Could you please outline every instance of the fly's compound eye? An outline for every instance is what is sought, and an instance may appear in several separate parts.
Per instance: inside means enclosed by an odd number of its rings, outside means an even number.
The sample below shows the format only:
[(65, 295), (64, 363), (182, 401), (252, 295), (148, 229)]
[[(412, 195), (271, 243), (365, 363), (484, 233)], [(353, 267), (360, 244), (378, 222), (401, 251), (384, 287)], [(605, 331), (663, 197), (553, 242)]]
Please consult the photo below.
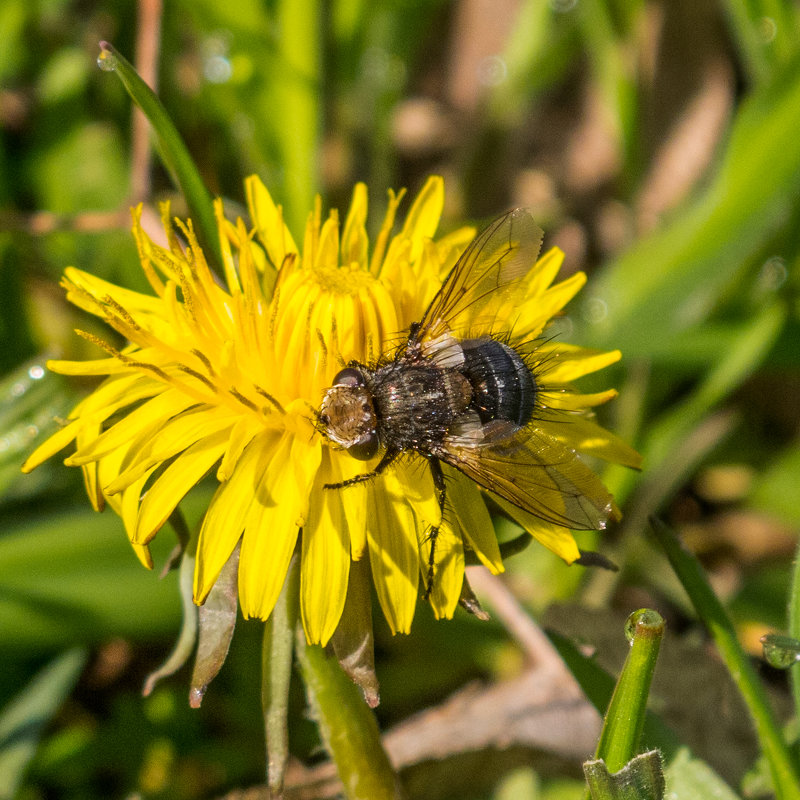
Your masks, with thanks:
[(360, 370), (350, 367), (348, 367), (337, 373), (333, 380), (333, 386), (340, 386), (356, 387), (365, 385), (365, 379), (363, 374)]
[(371, 431), (362, 435), (356, 443), (347, 448), (347, 453), (351, 456), (358, 460), (366, 461), (371, 459), (377, 453), (379, 446), (379, 439), (376, 431)]

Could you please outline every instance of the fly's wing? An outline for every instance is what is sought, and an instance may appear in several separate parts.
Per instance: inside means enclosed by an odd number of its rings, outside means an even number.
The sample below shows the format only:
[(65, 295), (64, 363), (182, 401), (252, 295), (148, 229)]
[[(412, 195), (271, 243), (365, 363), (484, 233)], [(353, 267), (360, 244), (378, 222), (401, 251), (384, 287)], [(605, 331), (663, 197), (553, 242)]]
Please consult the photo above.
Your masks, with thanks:
[(517, 285), (534, 264), (540, 250), (543, 233), (525, 209), (515, 209), (495, 220), (474, 239), (449, 273), (421, 319), (412, 329), (409, 343), (419, 342), (427, 338), (435, 338), (449, 332), (457, 336), (465, 334), (473, 321), (493, 298), (500, 300)]
[(479, 436), (450, 435), (445, 439), (440, 457), (483, 487), (545, 521), (571, 529), (605, 529), (608, 520), (618, 516), (612, 498), (600, 480), (579, 458), (576, 453), (542, 431), (532, 428), (515, 429), (509, 422), (497, 421), (483, 426)]

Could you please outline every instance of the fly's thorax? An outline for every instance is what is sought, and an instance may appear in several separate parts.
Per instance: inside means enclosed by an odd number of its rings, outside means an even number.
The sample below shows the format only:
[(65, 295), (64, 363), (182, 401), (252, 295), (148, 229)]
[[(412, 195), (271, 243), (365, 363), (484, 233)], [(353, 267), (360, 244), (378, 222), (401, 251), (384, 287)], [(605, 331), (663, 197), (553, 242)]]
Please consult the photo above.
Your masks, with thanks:
[(375, 372), (372, 386), (381, 441), (397, 450), (414, 449), (423, 452), (429, 452), (432, 445), (440, 444), (450, 426), (467, 408), (472, 397), (472, 389), (464, 376), (456, 370), (440, 368), (429, 363), (421, 363), (403, 357)]
[(327, 438), (347, 449), (350, 454), (361, 460), (369, 460), (378, 450), (377, 419), (372, 394), (361, 371), (353, 368), (344, 369), (335, 377), (333, 386), (326, 391), (320, 407), (319, 418), (323, 431)]

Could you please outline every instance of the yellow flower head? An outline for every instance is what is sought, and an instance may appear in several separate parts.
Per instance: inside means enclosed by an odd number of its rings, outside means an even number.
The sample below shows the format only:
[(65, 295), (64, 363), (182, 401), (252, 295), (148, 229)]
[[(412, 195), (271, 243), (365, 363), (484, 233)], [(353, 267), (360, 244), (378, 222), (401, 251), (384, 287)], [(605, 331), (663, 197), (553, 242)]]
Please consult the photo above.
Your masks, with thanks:
[[(473, 237), (468, 229), (434, 241), (443, 203), (442, 179), (430, 178), (412, 205), (400, 231), (392, 233), (401, 195), (390, 193), (388, 210), (371, 252), (366, 231), (366, 187), (358, 184), (343, 227), (335, 210), (323, 221), (319, 199), (298, 248), (264, 185), (254, 177), (246, 183), (252, 230), (225, 220), (220, 203), (216, 207), (223, 257), (224, 287), (209, 268), (190, 225), (177, 224), (188, 244), (182, 247), (165, 207), (163, 217), (169, 247), (158, 246), (143, 231), (138, 208), (132, 229), (152, 295), (127, 290), (70, 267), (62, 280), (70, 301), (103, 319), (129, 343), (121, 350), (84, 333), (109, 355), (90, 362), (54, 361), (48, 366), (61, 374), (107, 376), (72, 412), (68, 423), (34, 452), (22, 468), (30, 470), (75, 440), (76, 450), (64, 463), (82, 467), (89, 499), (99, 511), (107, 502), (121, 517), (138, 557), (152, 567), (148, 544), (190, 490), (212, 469), (219, 484), (203, 520), (197, 545), (194, 598), (201, 605), (240, 540), (239, 601), (245, 617), (269, 617), (300, 539), (300, 608), (308, 641), (326, 644), (342, 619), (352, 563), (367, 557), (381, 607), (393, 632), (408, 632), (431, 553), (426, 530), (438, 526), (431, 603), (437, 616), (451, 617), (462, 591), (466, 548), (495, 573), (504, 569), (491, 521), (477, 485), (453, 469), (447, 471), (447, 514), (442, 518), (434, 484), (422, 458), (401, 458), (375, 479), (340, 489), (324, 489), (370, 471), (379, 460), (358, 461), (319, 432), (318, 408), (335, 375), (351, 360), (367, 365), (397, 350), (409, 325), (420, 320), (443, 279)], [(537, 436), (574, 451), (637, 467), (637, 454), (594, 422), (589, 409), (615, 396), (613, 390), (587, 396), (572, 390), (571, 381), (618, 360), (619, 352), (601, 353), (540, 339), (529, 356), (538, 386)], [(532, 343), (586, 280), (581, 273), (553, 287), (564, 254), (552, 249), (527, 273), (523, 306), (514, 309), (513, 339)], [(503, 502), (509, 513), (539, 541), (570, 563), (580, 555), (570, 531)]]

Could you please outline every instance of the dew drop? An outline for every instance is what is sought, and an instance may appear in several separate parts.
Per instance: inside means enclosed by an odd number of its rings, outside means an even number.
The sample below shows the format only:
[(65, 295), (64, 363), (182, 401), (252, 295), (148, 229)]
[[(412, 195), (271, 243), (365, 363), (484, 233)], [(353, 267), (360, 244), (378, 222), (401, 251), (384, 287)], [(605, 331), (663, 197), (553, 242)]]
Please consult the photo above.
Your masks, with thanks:
[(770, 666), (779, 669), (787, 669), (800, 660), (800, 641), (791, 637), (774, 634), (768, 634), (761, 637), (764, 658)]
[(651, 609), (644, 608), (633, 612), (627, 618), (624, 629), (625, 636), (629, 643), (632, 645), (639, 626), (644, 626), (648, 628), (663, 628), (664, 621), (659, 613)]
[(599, 323), (604, 321), (608, 315), (608, 308), (607, 304), (602, 298), (596, 297), (591, 297), (586, 300), (582, 310), (584, 319), (590, 323)]
[(106, 42), (101, 42), (100, 45), (101, 51), (97, 59), (98, 67), (102, 70), (108, 72), (112, 72), (116, 70), (117, 66), (117, 59), (110, 47)]
[(507, 65), (503, 58), (497, 55), (493, 55), (485, 58), (478, 64), (478, 79), (481, 84), (488, 87), (494, 87), (500, 85), (507, 79), (508, 73)]
[(776, 22), (772, 17), (764, 16), (758, 21), (757, 30), (762, 41), (766, 44), (772, 43), (776, 38), (778, 27)]
[(29, 377), (34, 380), (39, 380), (45, 376), (45, 370), (42, 366), (37, 364), (30, 367), (28, 371)]
[(779, 256), (772, 256), (765, 261), (760, 270), (758, 280), (760, 287), (765, 291), (771, 292), (777, 290), (785, 283), (788, 273), (785, 260)]
[(189, 706), (194, 709), (200, 708), (205, 692), (206, 687), (192, 687), (189, 694)]
[(550, 0), (550, 6), (555, 13), (566, 13), (573, 10), (577, 5), (578, 0)]

